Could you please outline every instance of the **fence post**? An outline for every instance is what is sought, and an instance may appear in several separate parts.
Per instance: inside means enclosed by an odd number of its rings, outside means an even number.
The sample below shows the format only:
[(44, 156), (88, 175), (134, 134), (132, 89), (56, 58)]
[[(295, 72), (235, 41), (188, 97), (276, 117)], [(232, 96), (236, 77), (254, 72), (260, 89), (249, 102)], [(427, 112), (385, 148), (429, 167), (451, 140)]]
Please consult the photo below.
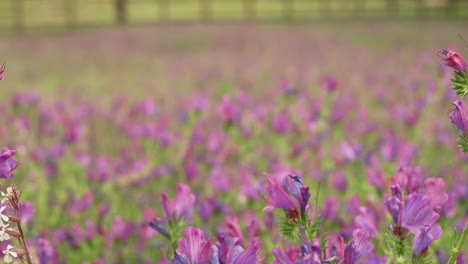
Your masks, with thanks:
[(255, 20), (256, 18), (256, 0), (245, 0), (243, 1), (244, 9), (244, 16), (246, 20)]
[(24, 1), (22, 0), (11, 0), (12, 2), (13, 25), (13, 29), (17, 31), (22, 31), (24, 28), (24, 19), (23, 15), (24, 7)]
[(212, 4), (211, 0), (199, 0), (200, 8), (200, 16), (201, 20), (203, 20), (208, 21), (212, 19)]
[(64, 16), (65, 22), (68, 28), (68, 29), (72, 29), (76, 27), (76, 11), (77, 7), (76, 4), (77, 4), (76, 0), (64, 0)]
[(170, 5), (169, 1), (171, 0), (157, 0), (158, 6), (159, 4), (158, 13), (159, 13), (158, 16), (161, 21), (168, 21), (170, 17)]
[(293, 19), (294, 17), (294, 0), (280, 0), (282, 3), (282, 8), (283, 18), (287, 21), (289, 21)]
[(117, 21), (118, 24), (125, 24), (127, 21), (127, 0), (115, 0), (116, 22)]

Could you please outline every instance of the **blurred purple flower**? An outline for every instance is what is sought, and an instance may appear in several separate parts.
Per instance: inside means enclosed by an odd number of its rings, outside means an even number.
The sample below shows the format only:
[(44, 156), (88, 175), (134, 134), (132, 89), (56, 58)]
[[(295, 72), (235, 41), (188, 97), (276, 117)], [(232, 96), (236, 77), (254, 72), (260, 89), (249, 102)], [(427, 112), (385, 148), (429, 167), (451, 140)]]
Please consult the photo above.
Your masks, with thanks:
[(455, 125), (460, 132), (468, 132), (468, 111), (466, 107), (463, 102), (459, 101), (456, 101), (452, 104), (456, 107), (450, 111), (450, 118), (451, 122)]
[(19, 203), (19, 207), (21, 218), (21, 223), (24, 224), (28, 223), (34, 216), (36, 211), (35, 212), (35, 208), (33, 206), (32, 202), (28, 201), (23, 202)]
[(191, 191), (191, 189), (188, 185), (182, 184), (177, 185), (175, 198), (171, 201), (166, 194), (163, 193), (162, 196), (161, 202), (167, 217), (170, 218), (175, 218), (177, 219), (191, 211), (194, 205), (196, 197)]
[(431, 208), (435, 209), (440, 207), (444, 205), (448, 199), (448, 194), (444, 192), (445, 185), (445, 181), (443, 179), (439, 178), (428, 178), (424, 180), (423, 193), (431, 197)]
[(359, 210), (359, 214), (355, 217), (354, 222), (353, 220), (355, 226), (360, 229), (366, 229), (369, 233), (371, 235), (377, 234), (378, 230), (378, 221), (375, 217), (371, 212), (369, 207), (360, 206)]
[(2, 75), (4, 72), (6, 68), (6, 67), (4, 63), (0, 68), (0, 80), (3, 80), (3, 76)]
[(234, 239), (238, 239), (240, 244), (241, 243), (243, 242), (243, 235), (240, 229), (239, 225), (239, 221), (237, 217), (234, 217), (228, 216), (225, 221), (224, 224), (224, 231), (227, 236)]
[(346, 177), (345, 176), (345, 175), (340, 172), (336, 171), (331, 174), (331, 179), (333, 187), (342, 192), (344, 192), (346, 191), (348, 186)]
[(345, 245), (346, 247), (343, 237), (337, 234), (332, 234), (328, 236), (328, 239), (326, 243), (325, 255), (325, 259), (329, 259), (335, 257), (336, 255), (337, 259), (337, 263), (339, 263), (344, 259)]
[(59, 263), (58, 260), (58, 253), (48, 240), (41, 238), (40, 237), (37, 241), (37, 251), (39, 262), (41, 264), (54, 264)]
[(135, 227), (134, 224), (125, 221), (122, 216), (116, 216), (112, 222), (112, 226), (107, 236), (109, 242), (113, 240), (118, 240), (124, 242), (128, 239), (130, 235), (132, 235), (133, 231), (135, 231)]
[(13, 171), (17, 168), (19, 164), (13, 157), (15, 154), (17, 152), (6, 147), (3, 147), (0, 156), (0, 178), (12, 179), (14, 176)]
[(287, 211), (291, 211), (295, 210), (295, 205), (293, 201), (285, 190), (283, 190), (274, 178), (267, 174), (266, 173), (268, 183), (265, 188), (267, 195), (264, 199), (268, 204), (263, 210), (267, 212), (271, 211), (276, 208), (280, 208)]
[(340, 83), (339, 82), (335, 77), (331, 76), (327, 76), (324, 78), (323, 79), (321, 84), (323, 89), (328, 93), (334, 92), (337, 87), (338, 87)]

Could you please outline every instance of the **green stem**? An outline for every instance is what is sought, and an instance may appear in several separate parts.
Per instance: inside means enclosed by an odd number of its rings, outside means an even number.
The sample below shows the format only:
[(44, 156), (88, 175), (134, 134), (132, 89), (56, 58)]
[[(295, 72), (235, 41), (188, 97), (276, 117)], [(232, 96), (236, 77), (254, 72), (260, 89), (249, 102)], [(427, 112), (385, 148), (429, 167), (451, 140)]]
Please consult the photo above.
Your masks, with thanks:
[(464, 229), (461, 235), (456, 247), (452, 249), (452, 254), (448, 262), (448, 264), (455, 264), (457, 259), (459, 256), (463, 247), (465, 241), (468, 234), (468, 220), (465, 225)]

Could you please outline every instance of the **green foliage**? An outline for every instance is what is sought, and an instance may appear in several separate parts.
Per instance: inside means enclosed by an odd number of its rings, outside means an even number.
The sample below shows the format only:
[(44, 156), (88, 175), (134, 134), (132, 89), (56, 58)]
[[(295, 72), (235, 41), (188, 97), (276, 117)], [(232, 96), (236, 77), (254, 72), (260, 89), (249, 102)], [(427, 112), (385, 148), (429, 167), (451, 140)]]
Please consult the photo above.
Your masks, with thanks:
[(303, 230), (301, 222), (297, 219), (294, 220), (287, 217), (286, 217), (281, 220), (279, 231), (280, 229), (280, 234), (286, 239), (293, 242), (299, 242), (302, 234), (303, 234)]
[(468, 153), (468, 134), (466, 133), (462, 133), (458, 138), (457, 143), (458, 141), (458, 145), (462, 151), (462, 152), (467, 153)]
[(387, 247), (389, 250), (389, 254), (396, 258), (397, 263), (408, 263), (411, 258), (412, 260), (412, 250), (411, 243), (410, 243), (412, 239), (408, 239), (411, 237), (402, 237), (394, 235), (391, 231), (387, 231), (386, 236), (386, 241)]
[(432, 263), (432, 257), (431, 259), (430, 255), (424, 254), (422, 254), (418, 256), (413, 256), (411, 264), (428, 264)]
[(461, 96), (462, 97), (466, 96), (468, 93), (468, 75), (465, 73), (458, 71), (454, 71), (454, 78), (451, 79), (453, 86), (450, 88), (456, 91), (456, 94)]

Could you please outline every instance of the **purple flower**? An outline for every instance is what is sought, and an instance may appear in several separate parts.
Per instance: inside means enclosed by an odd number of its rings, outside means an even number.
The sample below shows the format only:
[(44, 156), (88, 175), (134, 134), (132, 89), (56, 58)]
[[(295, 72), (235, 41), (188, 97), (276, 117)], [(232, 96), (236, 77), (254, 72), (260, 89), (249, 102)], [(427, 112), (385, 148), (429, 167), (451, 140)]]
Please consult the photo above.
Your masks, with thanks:
[(300, 207), (301, 215), (305, 214), (308, 205), (308, 201), (310, 197), (309, 187), (303, 185), (303, 182), (300, 176), (296, 175), (289, 174), (284, 180), (283, 186), (284, 187), (282, 188), (295, 197)]
[(432, 242), (433, 241), (439, 239), (442, 233), (442, 229), (441, 228), (438, 224), (435, 224), (431, 226), (423, 226), (420, 230), (416, 235), (413, 244), (413, 255), (417, 256), (418, 255), (422, 253)]
[(223, 97), (221, 102), (219, 106), (219, 111), (224, 121), (228, 123), (232, 123), (238, 120), (238, 114), (232, 101), (230, 97), (226, 96), (224, 97)]
[(407, 228), (412, 232), (416, 234), (420, 231), (421, 227), (427, 226), (431, 226), (439, 219), (439, 215), (431, 209), (431, 197), (423, 194), (415, 193), (407, 196), (405, 200), (405, 204), (402, 212), (401, 225), (406, 228)]
[(111, 229), (107, 235), (110, 242), (112, 239), (117, 240), (124, 242), (127, 240), (134, 230), (134, 224), (126, 222), (125, 221), (122, 216), (115, 216), (114, 221), (113, 220)]
[(40, 237), (37, 241), (37, 251), (39, 262), (40, 264), (57, 263), (58, 263), (58, 255), (56, 250), (55, 249), (48, 240), (41, 238)]
[(448, 194), (444, 192), (445, 185), (445, 181), (443, 179), (439, 178), (428, 178), (424, 181), (424, 185), (423, 189), (425, 194), (430, 196), (432, 198), (431, 203), (431, 208), (435, 208), (440, 207), (444, 205), (448, 199)]
[[(179, 263), (202, 264), (207, 264), (209, 261), (213, 253), (212, 246), (212, 242), (206, 238), (204, 233), (202, 229), (191, 227), (187, 227), (184, 232), (184, 237), (178, 240), (178, 248), (176, 254), (172, 263)], [(181, 261), (181, 259), (189, 260), (188, 262)]]
[(392, 217), (394, 223), (399, 224), (401, 223), (401, 217), (403, 205), (402, 199), (402, 195), (401, 190), (398, 184), (397, 185), (393, 185), (391, 188), (392, 192), (392, 196), (384, 202), (384, 203)]
[(373, 246), (369, 241), (369, 232), (365, 229), (355, 229), (353, 232), (353, 240), (349, 242), (345, 248), (344, 253), (344, 259), (343, 264), (353, 264), (357, 262), (361, 257), (366, 255), (372, 250)]
[(468, 132), (468, 111), (463, 102), (459, 101), (456, 101), (452, 103), (455, 107), (455, 108), (451, 110), (449, 116), (451, 121), (457, 128), (460, 132)]
[(295, 262), (289, 258), (289, 257), (282, 249), (278, 248), (274, 248), (272, 251), (272, 253), (275, 258), (274, 262), (271, 264), (295, 264)]
[(378, 222), (374, 215), (371, 213), (369, 208), (363, 206), (359, 208), (359, 214), (355, 217), (354, 221), (354, 225), (358, 228), (363, 229), (367, 229), (365, 230), (369, 231), (370, 235), (376, 234), (378, 231)]
[(236, 239), (231, 247), (227, 253), (226, 260), (226, 264), (238, 264), (249, 263), (253, 264), (260, 263), (260, 247), (258, 238), (254, 238), (247, 249), (243, 250), (238, 244), (241, 240)]
[(326, 260), (332, 258), (336, 256), (338, 258), (337, 261), (338, 263), (344, 259), (345, 243), (343, 237), (339, 235), (335, 234), (330, 236), (326, 243), (325, 256)]
[(271, 211), (276, 208), (280, 208), (287, 211), (291, 211), (295, 210), (295, 205), (293, 201), (285, 190), (283, 190), (274, 178), (267, 174), (266, 173), (267, 177), (268, 183), (265, 187), (266, 193), (267, 191), (267, 196), (265, 200), (268, 204), (263, 210), (267, 212)]
[(17, 161), (12, 157), (15, 155), (16, 151), (3, 146), (0, 156), (0, 178), (12, 179), (14, 176), (13, 172), (18, 166), (18, 161)]
[(191, 188), (187, 185), (183, 184), (178, 184), (176, 192), (175, 199), (171, 201), (166, 194), (162, 194), (161, 202), (167, 217), (170, 218), (179, 218), (183, 215), (188, 213), (193, 207), (196, 199), (195, 195), (191, 192)]
[(27, 223), (33, 218), (35, 214), (35, 210), (31, 201), (26, 201), (24, 202), (19, 203), (19, 208), (21, 216), (21, 220), (22, 224), (26, 224)]
[(240, 239), (239, 240), (239, 242), (242, 243), (243, 241), (243, 236), (239, 226), (239, 221), (237, 217), (229, 217), (229, 215), (226, 219), (224, 226), (225, 231), (226, 235), (232, 238)]
[(332, 92), (338, 87), (339, 83), (338, 79), (332, 76), (326, 76), (322, 81), (322, 86), (324, 90), (328, 93), (330, 93)]
[(6, 66), (5, 68), (5, 64), (3, 64), (0, 68), (0, 80), (3, 80), (3, 76), (1, 75), (4, 73)]

